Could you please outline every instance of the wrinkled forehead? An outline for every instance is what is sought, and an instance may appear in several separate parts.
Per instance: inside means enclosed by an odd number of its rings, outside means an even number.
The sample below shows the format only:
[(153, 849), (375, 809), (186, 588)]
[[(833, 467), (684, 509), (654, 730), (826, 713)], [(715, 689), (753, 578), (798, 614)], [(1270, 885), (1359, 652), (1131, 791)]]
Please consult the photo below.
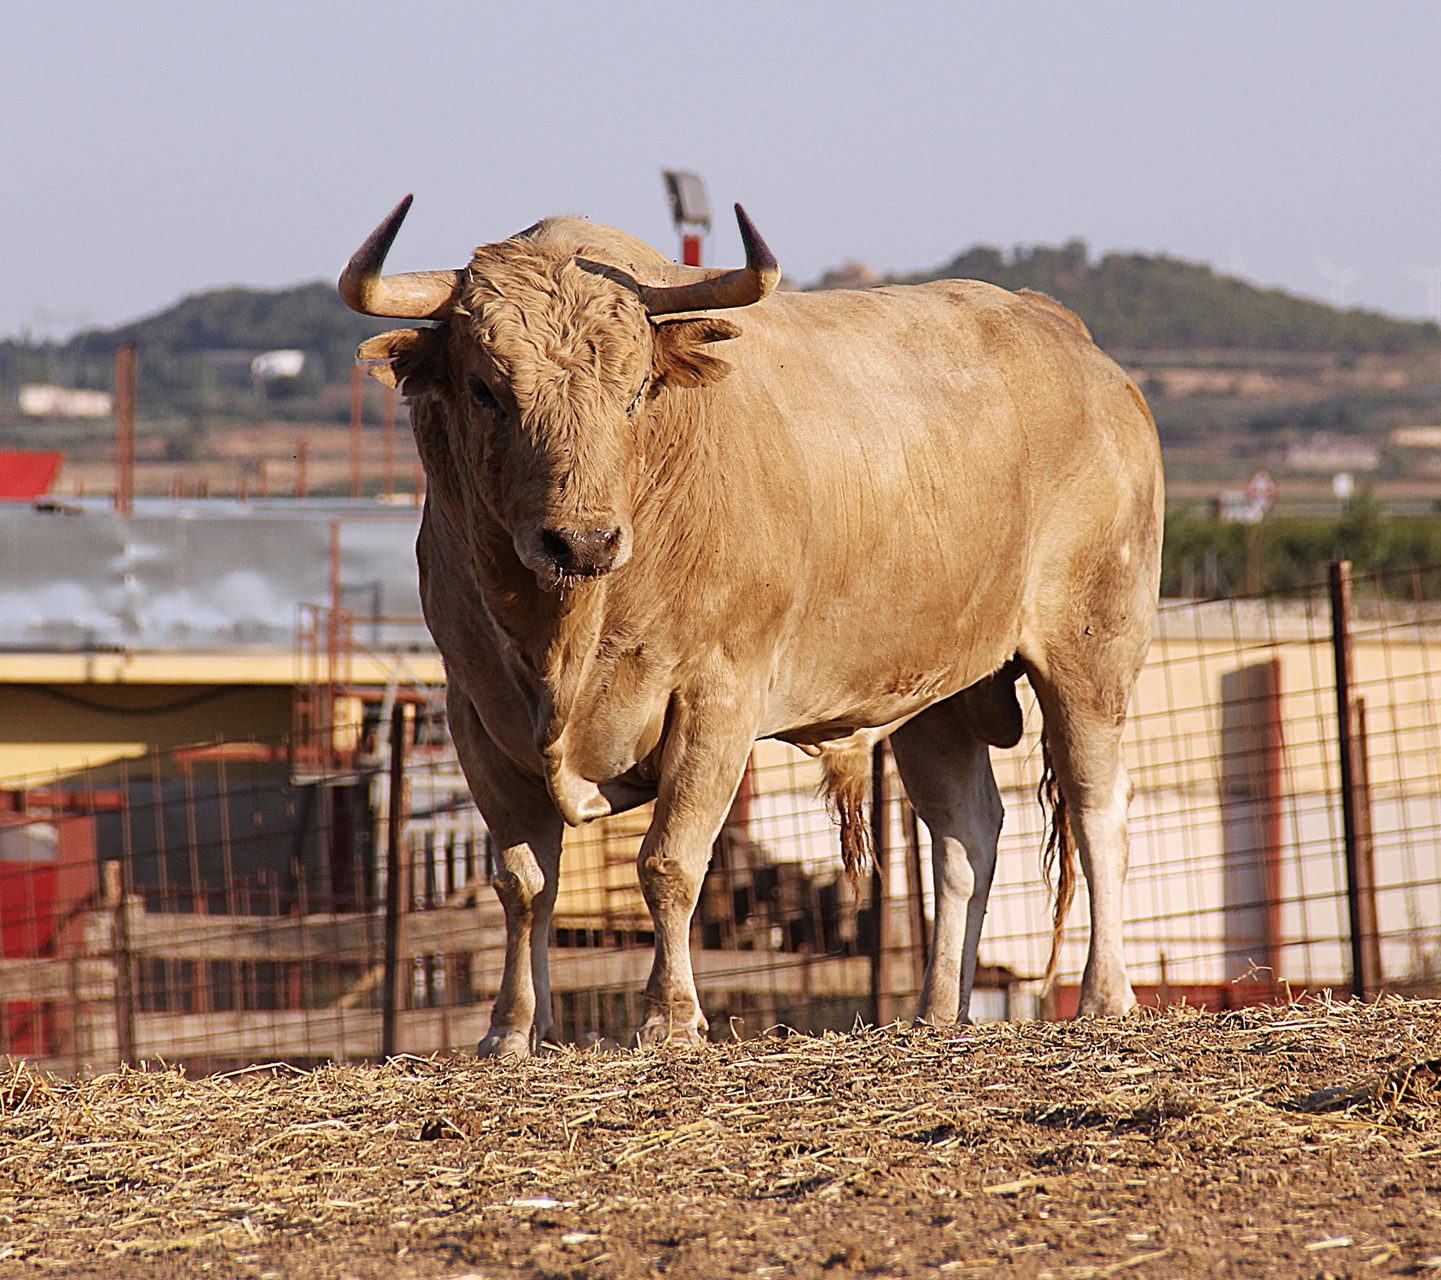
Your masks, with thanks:
[(614, 280), (578, 265), (573, 256), (539, 252), (517, 240), (478, 248), (466, 273), (455, 320), (501, 372), (512, 375), (518, 368), (549, 365), (568, 373), (591, 370), (603, 381), (629, 382), (637, 366), (650, 359), (651, 324), (637, 295)]

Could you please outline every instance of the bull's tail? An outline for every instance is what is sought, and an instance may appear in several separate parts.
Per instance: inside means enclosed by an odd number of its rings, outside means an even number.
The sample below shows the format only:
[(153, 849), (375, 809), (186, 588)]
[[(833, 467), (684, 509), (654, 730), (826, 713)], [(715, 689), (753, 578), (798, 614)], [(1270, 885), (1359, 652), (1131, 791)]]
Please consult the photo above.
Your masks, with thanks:
[(1041, 990), (1042, 997), (1049, 994), (1055, 981), (1065, 929), (1065, 922), (1074, 898), (1076, 883), (1076, 850), (1065, 797), (1055, 773), (1047, 735), (1043, 728), (1042, 737), (1043, 774), (1038, 789), (1038, 799), (1049, 816), (1048, 830), (1042, 852), (1042, 873), (1048, 888), (1055, 884), (1052, 943)]
[(872, 785), (872, 756), (869, 750), (862, 748), (847, 750), (825, 750), (822, 754), (823, 774), (821, 788), (832, 816), (839, 825), (844, 870), (854, 892), (859, 898), (863, 878), (874, 864), (874, 844), (870, 818), (870, 796)]

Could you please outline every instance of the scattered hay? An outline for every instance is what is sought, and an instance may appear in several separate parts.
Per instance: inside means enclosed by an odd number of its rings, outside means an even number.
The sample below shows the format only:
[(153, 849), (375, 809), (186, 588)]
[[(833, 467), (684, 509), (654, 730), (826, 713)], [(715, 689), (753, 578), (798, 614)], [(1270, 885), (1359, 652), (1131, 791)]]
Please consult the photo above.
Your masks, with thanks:
[(1318, 1251), (1335, 1273), (1397, 1274), (1441, 1253), (1441, 1004), (1386, 999), (1372, 1006), (1324, 1001), (1214, 1015), (1175, 1009), (1114, 1020), (884, 1030), (819, 1038), (786, 1035), (692, 1050), (600, 1055), (567, 1050), (526, 1062), (401, 1058), (384, 1067), (264, 1068), (192, 1081), (169, 1069), (124, 1072), (73, 1082), (36, 1077), (18, 1065), (0, 1076), (0, 1274), (391, 1277), (498, 1274), (504, 1268), (542, 1276), (891, 1275), (1196, 1275), (1227, 1259), (1233, 1274), (1316, 1276)]

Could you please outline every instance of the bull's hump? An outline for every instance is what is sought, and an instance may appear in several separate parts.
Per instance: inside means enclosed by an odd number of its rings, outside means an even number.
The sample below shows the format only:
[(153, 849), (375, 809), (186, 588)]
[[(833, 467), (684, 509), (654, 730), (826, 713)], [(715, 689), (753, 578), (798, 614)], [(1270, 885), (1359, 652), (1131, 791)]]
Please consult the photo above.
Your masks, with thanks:
[(544, 251), (554, 250), (563, 257), (587, 257), (622, 267), (629, 263), (664, 263), (669, 260), (657, 249), (636, 237), (614, 228), (573, 217), (553, 217), (539, 222), (516, 238), (524, 238), (532, 248)]

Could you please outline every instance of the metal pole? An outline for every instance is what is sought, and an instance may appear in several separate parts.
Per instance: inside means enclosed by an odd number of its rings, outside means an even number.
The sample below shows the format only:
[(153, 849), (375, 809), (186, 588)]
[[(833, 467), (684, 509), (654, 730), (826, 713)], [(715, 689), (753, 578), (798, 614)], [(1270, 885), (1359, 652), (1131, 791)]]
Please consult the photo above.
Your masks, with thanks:
[(358, 500), (361, 496), (361, 467), (364, 370), (358, 364), (351, 367), (350, 442), (350, 497)]
[(1353, 773), (1357, 830), (1355, 893), (1361, 922), (1362, 968), (1365, 989), (1372, 998), (1380, 993), (1384, 980), (1380, 951), (1380, 941), (1375, 894), (1374, 846), (1369, 769), (1369, 759), (1365, 699), (1358, 696), (1351, 699), (1354, 710), (1353, 753)]
[(907, 859), (908, 896), (914, 958), (915, 988), (919, 993), (924, 981), (924, 974), (930, 959), (930, 936), (925, 911), (921, 848), (918, 817), (913, 806), (907, 800), (903, 805), (903, 821), (906, 841)]
[(1365, 832), (1369, 829), (1369, 816), (1359, 813), (1364, 768), (1358, 768), (1360, 740), (1357, 730), (1355, 700), (1353, 696), (1351, 621), (1352, 614), (1351, 565), (1348, 560), (1331, 563), (1329, 574), (1338, 725), (1339, 764), (1351, 964), (1351, 986), (1353, 998), (1365, 1000), (1375, 993), (1377, 977), (1368, 961), (1364, 903), (1367, 893), (1365, 862), (1369, 850), (1363, 848)]
[(405, 765), (405, 704), (398, 701), (393, 710), (390, 733), (389, 794), (387, 840), (387, 871), (385, 913), (381, 1053), (382, 1059), (393, 1057), (396, 1051), (396, 1026), (399, 1003), (398, 979), (399, 967), (399, 936), (402, 878), (401, 836), (404, 819), (403, 793)]
[(394, 498), (395, 484), (395, 436), (398, 394), (395, 388), (385, 387), (383, 399), (383, 470), (382, 485), (384, 498), (388, 501)]
[(889, 888), (888, 811), (888, 791), (886, 771), (887, 743), (883, 740), (876, 744), (873, 754), (871, 823), (874, 854), (871, 895), (874, 918), (874, 951), (871, 958), (872, 1010), (876, 1026), (886, 1025), (891, 1019), (891, 941)]
[(339, 518), (331, 520), (329, 543), (329, 575), (330, 607), (332, 614), (338, 614), (341, 608), (343, 594), (342, 569), (341, 522)]
[(137, 351), (135, 342), (119, 344), (116, 350), (116, 388), (115, 411), (116, 433), (116, 477), (115, 510), (122, 515), (130, 515), (132, 511), (134, 479), (134, 423), (136, 403)]
[(133, 965), (129, 942), (123, 866), (119, 860), (107, 860), (103, 865), (103, 887), (106, 906), (112, 911), (112, 955), (114, 967), (114, 988), (116, 1011), (117, 1055), (121, 1066), (135, 1063), (134, 1024), (134, 986)]

